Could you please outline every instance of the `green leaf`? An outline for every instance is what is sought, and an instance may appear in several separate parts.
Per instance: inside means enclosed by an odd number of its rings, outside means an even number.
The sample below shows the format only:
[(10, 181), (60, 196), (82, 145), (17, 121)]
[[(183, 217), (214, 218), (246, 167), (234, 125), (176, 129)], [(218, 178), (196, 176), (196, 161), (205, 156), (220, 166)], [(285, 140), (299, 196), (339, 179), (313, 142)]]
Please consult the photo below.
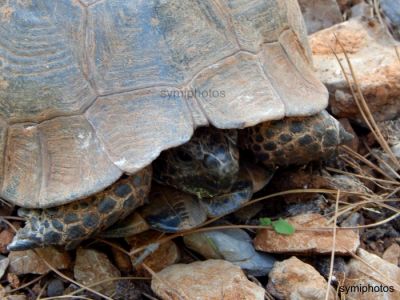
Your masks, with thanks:
[(272, 226), (275, 231), (276, 232), (280, 234), (287, 235), (291, 235), (295, 232), (295, 228), (289, 223), (285, 220), (280, 218), (279, 220), (275, 221), (272, 222)]
[(272, 221), (271, 219), (267, 217), (262, 217), (264, 218), (259, 218), (260, 225), (263, 226), (268, 226), (272, 225)]

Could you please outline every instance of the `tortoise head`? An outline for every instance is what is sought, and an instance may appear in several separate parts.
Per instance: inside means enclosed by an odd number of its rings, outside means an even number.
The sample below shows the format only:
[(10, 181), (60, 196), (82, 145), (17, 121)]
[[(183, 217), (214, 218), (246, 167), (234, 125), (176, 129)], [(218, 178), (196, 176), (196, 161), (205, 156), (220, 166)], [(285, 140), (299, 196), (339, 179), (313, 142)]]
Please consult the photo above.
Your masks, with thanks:
[(237, 177), (239, 169), (239, 152), (237, 146), (237, 135), (236, 131), (230, 130), (220, 130), (208, 127), (204, 127), (197, 130), (191, 140), (187, 143), (181, 146), (163, 152), (154, 164), (155, 174), (156, 181), (173, 186), (181, 190), (202, 197), (211, 197), (226, 192), (231, 188)]

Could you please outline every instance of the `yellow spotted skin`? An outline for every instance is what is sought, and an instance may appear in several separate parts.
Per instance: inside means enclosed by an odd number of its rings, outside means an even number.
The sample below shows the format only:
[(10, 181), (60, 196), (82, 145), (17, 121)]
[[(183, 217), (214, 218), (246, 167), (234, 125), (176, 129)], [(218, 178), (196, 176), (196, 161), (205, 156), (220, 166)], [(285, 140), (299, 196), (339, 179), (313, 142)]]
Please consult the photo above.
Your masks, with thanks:
[(37, 209), (33, 210), (23, 209), (19, 209), (19, 214), (27, 219), (25, 227), (19, 230), (12, 243), (8, 246), (9, 250), (16, 251), (51, 245), (61, 245), (68, 249), (73, 249), (82, 241), (90, 237), (112, 225), (118, 221), (128, 216), (133, 210), (147, 202), (147, 198), (151, 187), (152, 170), (151, 165), (130, 176), (122, 178), (104, 191), (90, 197), (57, 207), (46, 209)]
[(308, 117), (294, 117), (276, 121), (265, 122), (249, 128), (242, 130), (240, 134), (240, 143), (242, 147), (252, 152), (256, 157), (260, 161), (267, 166), (286, 166), (294, 164), (305, 164), (311, 161), (318, 160), (332, 156), (336, 152), (337, 146), (346, 141), (350, 140), (352, 136), (346, 132), (339, 122), (325, 111), (316, 115)]

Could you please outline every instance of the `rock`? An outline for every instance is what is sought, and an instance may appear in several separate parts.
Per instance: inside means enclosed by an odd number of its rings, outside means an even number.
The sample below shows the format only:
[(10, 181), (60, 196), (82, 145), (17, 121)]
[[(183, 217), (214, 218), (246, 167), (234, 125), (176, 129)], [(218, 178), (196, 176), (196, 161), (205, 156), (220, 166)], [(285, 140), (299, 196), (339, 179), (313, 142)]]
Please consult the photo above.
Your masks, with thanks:
[(14, 273), (8, 272), (7, 275), (7, 281), (8, 281), (10, 286), (14, 289), (19, 288), (21, 283), (19, 277)]
[(99, 233), (99, 236), (106, 238), (120, 238), (132, 236), (146, 231), (150, 229), (149, 225), (147, 223), (141, 215), (136, 212), (134, 212), (126, 218), (120, 221), (113, 225), (104, 232)]
[(76, 291), (80, 288), (78, 285), (73, 284), (69, 284), (65, 289), (64, 291), (64, 295), (65, 293), (66, 295), (72, 293)]
[[(79, 248), (76, 255), (76, 260), (74, 268), (74, 276), (77, 281), (85, 285), (89, 285), (110, 278), (120, 277), (120, 273), (118, 269), (112, 264), (106, 255), (102, 253), (95, 250)], [(115, 291), (117, 283), (114, 281), (109, 281), (99, 285), (94, 286), (93, 289), (108, 296), (112, 295)]]
[(397, 40), (400, 40), (400, 3), (399, 1), (391, 0), (380, 0), (380, 5), (383, 15), (385, 16), (386, 22), (389, 27), (390, 28), (393, 35)]
[(1, 256), (0, 259), (0, 279), (4, 276), (5, 272), (7, 269), (9, 265), (9, 263), (10, 261), (8, 257), (5, 257)]
[[(310, 265), (303, 262), (296, 257), (292, 257), (281, 262), (276, 262), (268, 277), (267, 291), (278, 299), (286, 300), (308, 300), (312, 299), (317, 300), (324, 300), (327, 287), (327, 281)], [(328, 299), (332, 300), (337, 299), (337, 297), (332, 287)]]
[(342, 12), (343, 12), (350, 8), (353, 4), (353, 0), (337, 0), (337, 2)]
[[(348, 270), (344, 286), (339, 287), (339, 291), (345, 294), (346, 298), (350, 299), (365, 300), (396, 300), (400, 299), (400, 268), (382, 259), (376, 255), (370, 253), (360, 248), (357, 253), (361, 260), (354, 258), (352, 258), (348, 265)], [(387, 283), (389, 285), (384, 285), (383, 283)], [(397, 292), (395, 289), (397, 284)]]
[(10, 295), (5, 298), (5, 300), (27, 300), (27, 297), (25, 295), (21, 294), (16, 294), (18, 295)]
[(377, 124), (385, 140), (387, 141), (393, 152), (399, 159), (400, 157), (400, 118), (396, 119), (382, 122), (380, 122)]
[[(284, 170), (279, 173), (271, 183), (271, 188), (275, 191), (285, 191), (295, 189), (338, 189), (345, 191), (365, 193), (369, 193), (370, 191), (361, 180), (354, 176), (348, 175), (341, 175), (333, 173), (333, 175), (325, 169), (299, 168), (289, 168), (291, 169)], [(283, 198), (286, 203), (294, 203), (302, 205), (309, 200), (315, 200), (316, 195), (311, 193), (298, 193), (300, 194), (287, 195)], [(340, 200), (343, 201), (348, 201), (348, 198), (356, 198), (350, 194), (342, 193)], [(318, 210), (325, 209), (327, 205), (324, 204), (325, 208), (321, 207), (311, 210), (316, 213)]]
[[(329, 173), (325, 173), (323, 177), (325, 184), (320, 186), (336, 190), (346, 191), (360, 193), (366, 193), (371, 194), (371, 190), (369, 190), (361, 180), (355, 176), (348, 174), (343, 175), (341, 174), (330, 175)], [(342, 201), (357, 201), (358, 197), (351, 194), (342, 193), (340, 199)]]
[[(338, 221), (341, 227), (355, 227), (365, 225), (365, 223), (364, 216), (360, 213), (352, 211), (345, 213), (340, 217), (339, 216)], [(362, 228), (361, 227), (360, 232), (363, 232), (364, 229)]]
[(118, 249), (114, 247), (111, 247), (111, 251), (113, 256), (113, 259), (117, 267), (121, 272), (125, 273), (129, 273), (132, 271), (132, 267), (131, 258), (126, 254)]
[(59, 279), (53, 279), (49, 281), (47, 288), (47, 296), (50, 297), (54, 297), (58, 296), (63, 295), (64, 289), (64, 283)]
[[(285, 253), (308, 254), (327, 254), (332, 252), (332, 230), (297, 230), (293, 235), (281, 235), (272, 230), (267, 229), (263, 229), (258, 231), (254, 242), (256, 250), (259, 250), (271, 253)], [(341, 229), (338, 226), (336, 234), (335, 254), (348, 255), (348, 251), (355, 252), (359, 246), (360, 243), (358, 234), (352, 230)], [(299, 228), (309, 229), (316, 228), (331, 228), (331, 225), (327, 225), (327, 219), (318, 214), (304, 214), (288, 218), (287, 221), (293, 225), (296, 229)]]
[(18, 275), (29, 274), (29, 273), (36, 274), (47, 274), (50, 270), (40, 257), (42, 257), (52, 266), (57, 269), (66, 269), (70, 266), (71, 262), (70, 257), (67, 252), (60, 251), (52, 247), (48, 247), (46, 248), (41, 248), (34, 250), (18, 251), (14, 251), (10, 252), (9, 257), (10, 261), (9, 270), (14, 273)]
[(399, 244), (395, 243), (394, 243), (389, 247), (387, 248), (383, 254), (382, 258), (388, 262), (393, 264), (395, 265), (399, 265), (400, 261), (400, 248)]
[[(400, 171), (400, 167), (398, 164), (394, 163), (390, 156), (387, 152), (380, 149), (374, 148), (376, 149), (372, 149), (372, 153), (377, 157), (379, 158), (377, 165), (387, 174), (392, 177), (395, 178), (398, 176), (397, 172)], [(400, 146), (399, 148), (395, 150), (399, 150), (399, 151), (393, 153), (396, 158), (400, 161)]]
[(400, 64), (394, 49), (395, 41), (388, 36), (378, 21), (371, 19), (356, 18), (321, 31), (311, 35), (309, 39), (318, 76), (327, 87), (330, 93), (330, 109), (337, 118), (347, 118), (361, 124), (365, 124), (352, 97), (350, 90), (332, 50), (336, 51), (347, 71), (348, 68), (344, 58), (344, 54), (335, 37), (342, 43), (351, 61), (363, 94), (375, 119), (379, 121), (389, 120), (400, 116)]
[(201, 299), (214, 300), (235, 300), (239, 299), (248, 300), (263, 300), (265, 292), (263, 288), (248, 280), (241, 269), (229, 262), (221, 260), (208, 260), (201, 262), (196, 262), (189, 264), (178, 264), (170, 266), (166, 268), (153, 277), (151, 284), (152, 289), (161, 299), (172, 300), (178, 299), (183, 300)]
[(284, 207), (283, 216), (294, 216), (302, 214), (308, 214), (312, 213), (321, 214), (331, 213), (335, 209), (330, 204), (328, 199), (326, 199), (324, 195), (313, 195), (312, 199), (302, 202), (297, 203), (289, 204)]
[(252, 218), (256, 216), (264, 207), (263, 203), (261, 202), (257, 202), (253, 204), (252, 205), (246, 206), (238, 210), (233, 213), (234, 216), (241, 224), (249, 222)]
[(223, 259), (229, 261), (238, 266), (249, 274), (255, 276), (264, 276), (268, 274), (276, 260), (272, 256), (256, 252), (252, 243), (250, 236), (242, 229), (230, 229), (226, 230), (216, 230), (204, 232), (200, 232), (184, 236), (184, 242), (187, 247), (199, 253), (207, 259)]
[(0, 284), (0, 299), (6, 298), (4, 299), (6, 299), (7, 290), (5, 289), (3, 285)]
[(339, 121), (346, 131), (352, 135), (354, 137), (350, 140), (352, 141), (345, 142), (344, 144), (356, 152), (358, 152), (360, 143), (359, 139), (352, 126), (349, 120), (350, 119), (342, 118), (338, 120)]
[[(174, 241), (167, 241), (167, 242), (160, 244), (157, 250), (156, 250), (145, 258), (143, 262), (145, 264), (151, 269), (155, 272), (159, 272), (166, 267), (178, 262), (180, 258), (180, 252), (177, 246)], [(155, 243), (163, 234), (159, 232), (153, 231), (149, 231), (126, 239), (131, 247), (132, 245), (132, 250), (143, 246), (149, 244)], [(140, 274), (147, 276), (150, 274), (145, 270), (141, 264), (136, 266), (136, 271)], [(132, 257), (132, 264), (135, 264), (136, 257)]]
[(35, 283), (31, 288), (32, 293), (36, 295), (43, 294), (43, 290), (42, 292), (43, 287), (41, 283), (43, 282), (38, 281), (40, 282)]
[(184, 242), (187, 247), (199, 253), (209, 259), (224, 259), (232, 262), (246, 260), (250, 258), (254, 255), (255, 251), (251, 244), (251, 238), (245, 231), (236, 229), (231, 229), (227, 230), (217, 230), (195, 233), (184, 236)]
[[(341, 282), (342, 282), (345, 277), (347, 264), (344, 258), (337, 255), (334, 259), (332, 278), (332, 282), (336, 283)], [(313, 264), (316, 269), (325, 279), (329, 279), (331, 261), (331, 257), (329, 256), (325, 256), (321, 257), (316, 257), (315, 261)]]
[[(377, 124), (381, 132), (383, 137), (387, 142), (391, 150), (396, 158), (400, 160), (400, 118), (396, 118), (398, 119), (380, 122)], [(374, 154), (382, 160), (378, 161), (379, 167), (395, 178), (398, 176), (395, 172), (399, 171), (400, 169), (399, 165), (394, 163), (390, 157), (386, 152), (379, 149), (373, 149)]]
[[(315, 178), (315, 173), (308, 169), (297, 167), (292, 167), (294, 168), (278, 170), (276, 175), (270, 184), (270, 188), (275, 192), (285, 191), (293, 189), (302, 189), (317, 188), (319, 185)], [(300, 194), (286, 195), (281, 199), (288, 203), (301, 203), (314, 198), (315, 195), (308, 193), (298, 193)]]
[(7, 247), (11, 242), (15, 234), (13, 230), (11, 228), (7, 227), (7, 228), (1, 231), (0, 234), (0, 253), (5, 254), (9, 253), (9, 251), (7, 249)]
[(366, 193), (370, 192), (364, 185), (357, 177), (345, 174), (346, 175), (339, 174), (331, 175), (328, 173), (323, 174), (323, 178), (325, 182), (321, 186), (329, 187), (333, 189), (339, 189), (343, 191), (349, 191), (361, 193)]
[(320, 30), (333, 26), (334, 24), (341, 23), (343, 20), (341, 12), (336, 0), (299, 0), (300, 7), (304, 18), (307, 29), (308, 34), (311, 34)]
[(113, 295), (113, 299), (116, 300), (141, 300), (146, 298), (142, 296), (144, 292), (148, 295), (152, 295), (153, 294), (151, 290), (149, 285), (147, 283), (140, 280), (121, 280), (117, 281), (117, 286), (115, 294)]
[[(362, 233), (361, 237), (363, 241), (367, 244), (388, 238), (398, 238), (399, 234), (396, 230), (392, 225), (391, 223), (384, 223), (380, 225), (372, 228), (369, 228)], [(384, 214), (380, 213), (376, 213), (376, 218), (373, 218), (373, 211), (369, 212), (369, 219), (375, 222), (381, 221), (386, 218)]]
[[(0, 200), (0, 216), (11, 216), (15, 207), (9, 203), (1, 202)], [(4, 221), (3, 223), (2, 221), (2, 225), (5, 225)], [(17, 222), (13, 222), (14, 224)]]
[(350, 12), (351, 18), (364, 17), (373, 17), (374, 15), (374, 10), (373, 6), (363, 1), (351, 7)]

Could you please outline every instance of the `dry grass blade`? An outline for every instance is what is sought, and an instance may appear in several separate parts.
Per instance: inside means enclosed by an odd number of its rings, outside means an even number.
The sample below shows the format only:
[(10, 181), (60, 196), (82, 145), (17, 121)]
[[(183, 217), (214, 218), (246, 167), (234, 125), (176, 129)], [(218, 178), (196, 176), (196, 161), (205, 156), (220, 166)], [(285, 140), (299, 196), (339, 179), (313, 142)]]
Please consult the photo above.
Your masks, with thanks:
[[(397, 188), (392, 191), (392, 192), (385, 196), (386, 200), (387, 199), (395, 195), (399, 192), (400, 192), (400, 187)], [(393, 201), (393, 199), (390, 200)]]
[[(342, 155), (338, 157), (348, 165), (346, 166), (353, 168), (354, 172), (351, 173), (349, 172), (340, 171), (339, 169), (339, 172), (343, 172), (342, 174), (346, 173), (346, 175), (348, 175), (360, 178), (369, 180), (370, 181), (375, 185), (380, 188), (384, 190), (388, 190), (392, 191), (394, 187), (390, 186), (386, 186), (381, 183), (385, 181), (387, 183), (391, 182), (396, 185), (400, 185), (400, 182), (386, 180), (380, 179), (374, 177), (370, 177), (369, 174), (365, 176), (365, 171), (361, 169), (361, 168), (351, 157)], [(353, 173), (357, 172), (360, 174)]]
[(82, 296), (73, 296), (67, 295), (64, 295), (60, 296), (50, 297), (38, 299), (36, 300), (51, 300), (62, 299), (66, 299), (70, 300), (71, 299), (80, 299), (89, 300), (93, 300), (93, 299)]
[(366, 148), (369, 152), (372, 157), (374, 158), (390, 172), (395, 178), (400, 179), (400, 176), (384, 159), (380, 157), (373, 151), (372, 150), (365, 142), (364, 144)]
[(129, 256), (130, 254), (130, 253), (121, 247), (115, 244), (103, 239), (97, 238), (96, 237), (95, 241), (103, 243), (108, 245), (112, 247)]
[(147, 294), (148, 293), (143, 292), (142, 295), (148, 299), (153, 300), (160, 300), (152, 296)]
[[(87, 287), (92, 288), (99, 285), (112, 281), (123, 280), (151, 280), (151, 278), (145, 277), (113, 277), (115, 278), (110, 278), (106, 279), (87, 285)], [(81, 288), (79, 289), (74, 291), (67, 295), (73, 296), (85, 290), (85, 288)], [(48, 300), (48, 298), (44, 298), (41, 300)]]
[[(333, 172), (340, 174), (352, 176), (362, 179), (368, 180), (372, 182), (376, 181), (385, 184), (396, 185), (400, 185), (400, 182), (396, 181), (387, 180), (378, 178), (371, 177), (344, 171), (337, 169), (329, 167), (326, 167), (327, 170)], [(399, 187), (398, 189), (400, 189)]]
[(379, 173), (392, 181), (396, 181), (396, 179), (391, 176), (386, 172), (364, 157), (358, 153), (354, 151), (350, 148), (346, 146), (342, 146), (341, 149), (343, 149), (345, 151), (350, 155), (359, 160)]
[(264, 298), (267, 300), (274, 300), (275, 298), (267, 291), (265, 291)]
[(0, 199), (0, 203), (4, 204), (4, 205), (9, 207), (13, 207), (13, 205), (7, 201), (1, 198)]
[(48, 282), (46, 282), (41, 289), (38, 295), (37, 296), (37, 300), (43, 299), (41, 297), (48, 285)]
[(371, 228), (379, 226), (391, 221), (399, 217), (400, 215), (400, 213), (396, 213), (390, 217), (375, 223), (370, 224), (366, 225), (353, 226), (345, 227), (340, 227), (340, 229), (356, 229)]
[(330, 293), (331, 289), (331, 285), (333, 273), (335, 255), (336, 245), (336, 235), (337, 229), (336, 231), (337, 225), (337, 213), (339, 208), (340, 190), (337, 191), (337, 192), (335, 204), (335, 210), (333, 226), (332, 246), (331, 257), (329, 273), (327, 285), (327, 288), (325, 296), (325, 300), (329, 300)]
[(25, 288), (35, 283), (40, 280), (48, 274), (43, 274), (34, 279), (24, 284), (17, 288), (11, 290), (6, 293), (9, 294), (10, 294)]
[(15, 232), (17, 232), (17, 230), (13, 224), (6, 219), (2, 217), (0, 217), (0, 220), (5, 223)]
[(384, 28), (386, 33), (391, 37), (393, 37), (392, 36), (387, 26), (383, 20), (382, 17), (380, 10), (380, 1), (378, 0), (373, 0), (373, 5), (375, 13), (378, 19), (380, 24), (381, 24), (382, 28)]
[(343, 65), (334, 49), (332, 50), (337, 60), (349, 86), (351, 90), (354, 99), (364, 120), (367, 124), (375, 138), (382, 148), (388, 155), (397, 168), (400, 168), (400, 162), (393, 153), (389, 146), (387, 142), (384, 138), (370, 110), (361, 90), (357, 77), (352, 64), (346, 50), (341, 42), (335, 34), (336, 40), (342, 50), (351, 74), (357, 93), (355, 91), (353, 85), (350, 80), (345, 70)]
[[(378, 204), (377, 205), (392, 211), (396, 213), (400, 213), (400, 210), (397, 208), (390, 205), (387, 205), (387, 204), (383, 202), (378, 201), (374, 203)], [(388, 198), (383, 201), (387, 201), (389, 202)]]
[(354, 203), (348, 203), (333, 213), (333, 217), (330, 219), (329, 219), (328, 223), (330, 223), (334, 222), (334, 219), (343, 215), (350, 211), (356, 211), (361, 207), (366, 204), (373, 202), (369, 200), (365, 200), (367, 201), (363, 201)]
[(0, 218), (9, 220), (22, 221), (26, 221), (26, 219), (22, 217), (10, 216), (3, 216)]

